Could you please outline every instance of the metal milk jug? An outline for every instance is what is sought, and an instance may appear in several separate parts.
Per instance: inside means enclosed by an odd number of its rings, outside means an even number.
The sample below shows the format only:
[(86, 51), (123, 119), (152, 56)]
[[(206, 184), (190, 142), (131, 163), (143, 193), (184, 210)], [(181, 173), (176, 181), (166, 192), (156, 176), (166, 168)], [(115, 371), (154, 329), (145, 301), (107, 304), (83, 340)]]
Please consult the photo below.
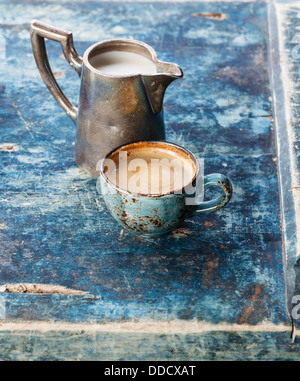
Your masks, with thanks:
[[(158, 61), (155, 51), (145, 43), (129, 39), (113, 39), (96, 43), (87, 49), (82, 58), (74, 48), (72, 33), (45, 24), (34, 20), (31, 25), (31, 39), (34, 57), (41, 76), (52, 95), (77, 126), (77, 137), (75, 145), (75, 160), (78, 166), (95, 177), (99, 176), (97, 164), (107, 153), (117, 147), (130, 142), (145, 140), (165, 140), (165, 131), (163, 111), (163, 98), (166, 89), (171, 82), (183, 76), (182, 70), (176, 64)], [(49, 63), (45, 46), (45, 38), (60, 42), (64, 56), (69, 63), (81, 78), (81, 83), (78, 107), (74, 106), (65, 96), (54, 77)], [(116, 63), (114, 72), (110, 72), (105, 66), (105, 62), (108, 58)], [(121, 65), (119, 72), (117, 66), (124, 55), (127, 63), (126, 71)], [(134, 63), (138, 66), (134, 71), (131, 67)]]

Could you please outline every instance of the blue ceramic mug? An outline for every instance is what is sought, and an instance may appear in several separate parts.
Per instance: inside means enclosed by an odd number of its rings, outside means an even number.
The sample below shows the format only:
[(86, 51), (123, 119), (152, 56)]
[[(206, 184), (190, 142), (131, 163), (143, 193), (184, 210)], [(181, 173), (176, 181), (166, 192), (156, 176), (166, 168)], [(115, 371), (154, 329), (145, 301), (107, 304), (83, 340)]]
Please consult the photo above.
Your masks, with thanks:
[[(221, 174), (216, 173), (203, 176), (200, 172), (200, 164), (194, 154), (185, 148), (170, 142), (158, 141), (142, 141), (121, 146), (108, 153), (100, 163), (100, 175), (97, 188), (103, 195), (106, 204), (113, 217), (125, 228), (134, 233), (147, 236), (159, 236), (167, 233), (178, 227), (185, 218), (207, 212), (213, 212), (222, 208), (230, 201), (232, 194), (232, 184), (229, 178)], [(172, 165), (168, 165), (173, 171), (173, 181), (168, 190), (156, 191), (163, 188), (164, 184), (156, 184), (158, 188), (153, 192), (138, 191), (129, 187), (129, 182), (125, 184), (116, 181), (116, 176), (121, 176), (122, 170), (126, 179), (130, 173), (127, 159), (136, 159), (141, 154), (141, 161), (147, 161), (150, 172), (149, 157), (153, 163), (160, 163), (158, 159), (167, 159), (171, 164), (170, 157), (186, 166), (189, 178), (184, 182), (174, 185), (179, 178)], [(198, 201), (208, 187), (219, 187), (223, 193), (209, 201)], [(139, 179), (148, 180), (154, 184), (152, 177), (147, 172), (147, 177), (139, 177)], [(121, 160), (121, 156), (127, 163), (127, 168)], [(140, 161), (136, 167), (141, 168)], [(115, 172), (110, 169), (113, 165)], [(159, 172), (166, 180), (165, 175)], [(113, 172), (115, 176), (112, 181)]]

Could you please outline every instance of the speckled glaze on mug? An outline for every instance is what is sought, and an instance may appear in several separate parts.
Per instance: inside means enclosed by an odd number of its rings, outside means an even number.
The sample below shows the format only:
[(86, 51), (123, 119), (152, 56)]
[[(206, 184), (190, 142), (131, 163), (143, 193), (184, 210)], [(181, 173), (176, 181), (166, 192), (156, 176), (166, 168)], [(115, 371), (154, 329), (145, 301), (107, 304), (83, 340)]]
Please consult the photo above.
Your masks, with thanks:
[[(209, 201), (204, 201), (196, 205), (187, 205), (187, 198), (192, 196), (186, 192), (187, 186), (194, 186), (196, 181), (200, 175), (200, 167), (199, 162), (193, 153), (185, 148), (170, 142), (156, 141), (147, 142), (143, 141), (125, 145), (117, 148), (112, 151), (102, 160), (99, 177), (101, 189), (107, 207), (114, 218), (125, 228), (133, 233), (148, 236), (158, 236), (166, 234), (179, 226), (185, 218), (205, 212), (213, 212), (222, 208), (230, 201), (232, 194), (232, 184), (229, 178), (221, 174), (216, 173), (207, 175), (203, 177), (203, 190), (216, 186), (221, 188), (222, 194), (214, 199)], [(154, 194), (145, 194), (129, 192), (128, 190), (122, 189), (108, 179), (105, 173), (105, 161), (115, 154), (119, 151), (129, 151), (132, 149), (142, 147), (167, 149), (170, 153), (180, 151), (191, 159), (195, 165), (195, 172), (191, 182), (182, 188), (180, 193), (178, 190), (166, 193)]]

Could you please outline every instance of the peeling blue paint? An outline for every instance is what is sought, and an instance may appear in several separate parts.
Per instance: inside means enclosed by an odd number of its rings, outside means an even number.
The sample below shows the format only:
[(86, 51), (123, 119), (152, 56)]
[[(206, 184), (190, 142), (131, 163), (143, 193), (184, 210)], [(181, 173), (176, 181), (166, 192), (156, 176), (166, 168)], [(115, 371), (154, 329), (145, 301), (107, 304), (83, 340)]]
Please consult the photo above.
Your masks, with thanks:
[[(2, 1), (0, 5), (0, 33), (6, 41), (6, 64), (0, 66), (0, 123), (1, 143), (11, 143), (18, 147), (14, 152), (0, 151), (0, 283), (49, 283), (87, 291), (90, 296), (63, 295), (4, 294), (6, 310), (4, 321), (35, 320), (78, 322), (109, 322), (151, 319), (156, 321), (177, 319), (205, 321), (216, 324), (223, 322), (254, 325), (267, 321), (277, 324), (291, 324), (286, 310), (277, 174), (267, 53), (267, 3), (170, 3), (164, 2), (146, 3), (76, 2), (64, 1), (60, 3), (14, 2)], [(167, 139), (184, 146), (204, 159), (205, 173), (220, 172), (229, 176), (235, 185), (234, 196), (228, 207), (214, 214), (186, 220), (181, 229), (158, 239), (137, 238), (122, 230), (109, 214), (102, 198), (96, 191), (96, 181), (77, 169), (73, 157), (75, 130), (73, 124), (51, 97), (39, 76), (32, 56), (29, 38), (29, 22), (34, 18), (73, 31), (76, 48), (81, 55), (91, 43), (105, 38), (132, 37), (152, 45), (162, 60), (176, 62), (186, 74), (181, 82), (168, 87), (165, 98), (165, 115)], [(60, 56), (60, 46), (49, 41), (47, 45), (53, 71), (66, 73), (57, 80), (73, 103), (78, 103), (79, 82), (72, 70)], [(210, 20), (192, 15), (201, 12), (224, 12), (228, 17), (222, 21)]]
[(45, 333), (31, 330), (14, 334), (10, 332), (0, 332), (0, 340), (2, 359), (6, 361), (46, 361), (52, 360), (61, 361), (69, 360), (78, 361), (121, 361), (125, 360), (138, 361), (191, 361), (200, 360), (215, 361), (234, 360), (243, 360), (287, 361), (299, 359), (299, 347), (288, 343), (290, 337), (286, 332), (270, 333), (266, 336), (264, 332), (251, 333), (247, 332), (213, 332), (194, 334), (171, 334), (115, 333), (103, 332), (91, 334), (87, 332), (56, 332), (52, 331)]

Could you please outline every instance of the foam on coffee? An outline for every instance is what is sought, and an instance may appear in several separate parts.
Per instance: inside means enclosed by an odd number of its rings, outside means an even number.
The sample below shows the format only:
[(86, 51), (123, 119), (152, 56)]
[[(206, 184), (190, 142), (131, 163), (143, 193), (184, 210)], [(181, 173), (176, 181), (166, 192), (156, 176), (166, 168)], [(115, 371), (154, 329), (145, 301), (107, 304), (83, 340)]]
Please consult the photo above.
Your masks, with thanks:
[(90, 62), (93, 67), (102, 72), (108, 74), (116, 75), (149, 74), (156, 74), (157, 70), (155, 64), (149, 59), (141, 55), (132, 52), (122, 51), (110, 51), (102, 53), (90, 58)]
[(165, 194), (173, 191), (182, 189), (191, 182), (195, 174), (196, 168), (195, 164), (191, 157), (185, 152), (172, 146), (172, 151), (169, 146), (161, 147), (155, 144), (142, 146), (138, 144), (134, 147), (131, 146), (115, 152), (105, 161), (106, 168), (105, 173), (109, 181), (121, 188), (133, 193), (144, 194)]

